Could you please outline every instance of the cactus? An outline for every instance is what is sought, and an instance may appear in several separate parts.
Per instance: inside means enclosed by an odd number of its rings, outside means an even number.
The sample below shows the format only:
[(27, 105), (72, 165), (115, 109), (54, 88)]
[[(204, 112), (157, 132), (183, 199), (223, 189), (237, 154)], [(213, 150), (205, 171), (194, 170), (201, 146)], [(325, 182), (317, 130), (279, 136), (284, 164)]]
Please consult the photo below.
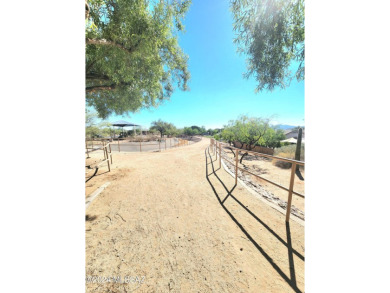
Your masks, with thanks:
[[(300, 160), (301, 149), (302, 133), (302, 128), (299, 128), (298, 131), (297, 145), (296, 147), (295, 160)], [(299, 171), (299, 165), (296, 166), (296, 171)]]

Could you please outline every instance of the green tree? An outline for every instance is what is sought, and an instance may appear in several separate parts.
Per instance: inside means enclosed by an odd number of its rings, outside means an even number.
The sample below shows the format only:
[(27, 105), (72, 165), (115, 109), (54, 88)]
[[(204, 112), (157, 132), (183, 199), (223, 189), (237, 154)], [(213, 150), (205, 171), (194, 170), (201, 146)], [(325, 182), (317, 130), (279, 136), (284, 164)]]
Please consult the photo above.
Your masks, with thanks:
[(213, 129), (208, 129), (207, 132), (207, 134), (212, 136), (213, 135), (214, 135)]
[(281, 145), (280, 141), (285, 139), (286, 137), (283, 130), (279, 129), (272, 128), (268, 128), (266, 132), (263, 138), (264, 138), (264, 143), (261, 145), (263, 146), (274, 149), (274, 148), (281, 147)]
[(195, 130), (194, 135), (202, 135), (207, 133), (207, 129), (206, 131), (205, 126), (201, 126), (201, 127), (195, 125), (190, 127), (190, 128), (194, 130)]
[[(230, 142), (236, 141), (242, 145), (238, 147), (242, 149), (245, 144), (247, 150), (251, 150), (257, 145), (264, 144), (265, 140), (264, 139), (265, 134), (269, 128), (269, 119), (250, 117), (243, 115), (236, 120), (231, 120), (222, 132), (222, 138)], [(241, 156), (240, 163), (242, 163), (243, 158), (249, 154), (246, 152)]]
[(187, 68), (188, 58), (183, 52), (178, 43), (178, 33), (184, 31), (182, 21), (190, 5), (191, 0), (173, 0), (169, 1), (161, 0), (154, 3), (144, 0), (88, 0), (89, 11), (86, 21), (86, 100), (88, 105), (95, 108), (100, 118), (104, 118), (113, 113), (120, 115), (138, 110), (138, 109), (158, 106), (161, 102), (169, 98), (175, 89), (175, 83), (180, 90), (188, 90), (187, 82), (191, 76)]
[(167, 129), (166, 133), (169, 137), (176, 136), (179, 134), (179, 130), (172, 124), (169, 125), (171, 126)]
[(159, 120), (155, 121), (152, 122), (152, 127), (149, 129), (152, 131), (154, 130), (159, 132), (162, 138), (163, 136), (164, 135), (170, 133), (176, 129), (174, 125), (170, 123), (162, 121), (160, 118)]
[[(235, 130), (233, 127), (225, 126), (221, 133), (221, 138), (229, 143), (229, 145), (233, 143), (234, 143), (235, 139), (236, 139)], [(218, 133), (217, 131), (216, 133)]]
[[(238, 52), (248, 56), (247, 63), (247, 72), (243, 75), (247, 78), (254, 75), (258, 83), (256, 91), (260, 91), (264, 89), (272, 90), (277, 86), (284, 88), (289, 85), (290, 81), (295, 77), (298, 81), (304, 80), (305, 64), (305, 48), (304, 44), (305, 36), (304, 9), (305, 7), (304, 0), (231, 0), (231, 8), (234, 19), (234, 23), (233, 27), (236, 33), (236, 37), (234, 41), (238, 47)], [(293, 61), (298, 62), (298, 67), (294, 73), (290, 72), (290, 66)]]
[(195, 135), (199, 135), (200, 134), (198, 129), (200, 128), (194, 127), (193, 129), (193, 125), (192, 127), (184, 127), (183, 134), (188, 135), (186, 136), (191, 136), (191, 137)]
[(101, 135), (101, 131), (99, 127), (96, 124), (97, 113), (95, 112), (91, 112), (87, 110), (86, 109), (85, 118), (85, 136), (89, 138), (93, 138), (98, 137)]
[(111, 123), (106, 121), (102, 121), (98, 126), (100, 130), (102, 136), (106, 137), (110, 137), (112, 138), (114, 133), (112, 128), (112, 124)]

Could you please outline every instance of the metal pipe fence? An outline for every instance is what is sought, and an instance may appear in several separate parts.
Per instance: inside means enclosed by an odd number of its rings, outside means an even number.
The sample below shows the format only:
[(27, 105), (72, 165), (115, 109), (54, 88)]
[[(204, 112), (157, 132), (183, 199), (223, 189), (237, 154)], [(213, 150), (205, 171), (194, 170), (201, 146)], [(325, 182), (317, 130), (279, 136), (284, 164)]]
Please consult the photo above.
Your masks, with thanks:
[[(285, 158), (274, 156), (256, 152), (246, 150), (233, 147), (225, 143), (219, 142), (212, 138), (210, 140), (210, 147), (212, 151), (212, 154), (219, 158), (219, 165), (221, 168), (222, 152), (223, 154), (222, 147), (223, 145), (228, 146), (232, 150), (234, 150), (235, 162), (232, 162), (226, 158), (223, 158), (234, 167), (235, 171), (235, 184), (237, 184), (238, 174), (238, 170), (248, 173), (254, 176), (278, 187), (288, 192), (288, 198), (286, 216), (286, 222), (289, 222), (291, 210), (292, 198), (292, 194), (305, 198), (304, 194), (299, 193), (294, 190), (294, 183), (296, 168), (297, 165), (302, 166), (306, 165), (304, 162)], [(264, 157), (271, 159), (283, 161), (288, 162), (292, 164), (289, 185), (288, 187), (283, 186), (273, 181), (256, 174), (238, 166), (238, 158), (240, 152), (246, 152), (255, 156)]]
[(149, 152), (158, 151), (160, 152), (167, 149), (185, 146), (195, 143), (201, 139), (195, 137), (181, 138), (173, 137), (171, 138), (164, 138), (154, 141), (145, 141), (141, 140), (137, 141), (119, 142), (112, 142), (112, 150), (120, 152)]

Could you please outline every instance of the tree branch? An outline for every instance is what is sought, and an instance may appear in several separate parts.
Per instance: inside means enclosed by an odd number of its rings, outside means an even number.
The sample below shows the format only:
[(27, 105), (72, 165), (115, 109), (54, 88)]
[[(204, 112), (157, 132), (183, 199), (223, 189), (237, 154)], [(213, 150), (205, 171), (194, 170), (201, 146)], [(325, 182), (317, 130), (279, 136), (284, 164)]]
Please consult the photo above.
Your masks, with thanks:
[(101, 80), (110, 80), (110, 78), (108, 76), (104, 75), (100, 75), (93, 73), (87, 73), (86, 75), (86, 79), (90, 79), (91, 80), (95, 79), (96, 81), (96, 79)]
[(118, 87), (123, 86), (129, 86), (132, 84), (129, 82), (121, 82), (123, 83), (115, 84), (115, 83), (108, 85), (98, 85), (90, 86), (86, 87), (86, 92), (94, 92), (104, 90), (113, 90)]
[(86, 68), (86, 71), (87, 73), (96, 62), (97, 60), (96, 59), (92, 61)]
[(104, 90), (111, 90), (115, 89), (117, 85), (116, 84), (112, 84), (110, 85), (102, 85), (92, 86), (86, 87), (86, 91), (87, 93), (90, 92), (94, 92)]
[[(129, 53), (133, 53), (135, 49), (138, 45), (137, 45), (134, 47), (129, 49), (122, 45), (113, 41), (108, 40), (104, 39), (88, 39), (87, 37), (86, 41), (86, 45), (92, 45), (90, 44), (96, 45), (113, 46), (121, 49)], [(139, 45), (139, 42), (138, 43)]]

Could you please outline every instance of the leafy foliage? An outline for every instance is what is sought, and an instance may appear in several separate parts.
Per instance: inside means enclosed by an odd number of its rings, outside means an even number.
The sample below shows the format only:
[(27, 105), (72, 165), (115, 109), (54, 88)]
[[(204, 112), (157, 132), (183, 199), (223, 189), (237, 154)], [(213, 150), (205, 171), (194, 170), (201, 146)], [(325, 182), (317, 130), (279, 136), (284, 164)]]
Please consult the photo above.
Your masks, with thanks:
[(270, 128), (268, 119), (250, 117), (243, 115), (236, 120), (231, 120), (222, 132), (222, 138), (230, 143), (237, 141), (241, 144), (241, 148), (245, 143), (249, 146), (262, 145), (264, 142), (264, 137), (268, 129)]
[(208, 129), (207, 132), (209, 135), (213, 136), (217, 134), (222, 130), (220, 129)]
[(178, 43), (178, 33), (184, 31), (182, 21), (190, 5), (191, 0), (162, 0), (151, 3), (145, 0), (88, 0), (90, 10), (86, 25), (86, 100), (88, 105), (93, 107), (97, 110), (99, 117), (104, 118), (113, 113), (120, 115), (136, 111), (141, 108), (156, 107), (163, 101), (169, 98), (175, 89), (175, 83), (180, 90), (188, 90), (187, 82), (191, 76), (187, 68), (188, 58), (182, 51)]
[(263, 146), (270, 148), (274, 148), (281, 147), (281, 143), (280, 141), (285, 139), (286, 137), (283, 130), (279, 129), (272, 128), (268, 128), (264, 136)]
[[(252, 150), (256, 146), (260, 146), (272, 148), (279, 147), (281, 146), (280, 141), (286, 138), (285, 137), (283, 130), (277, 129), (269, 125), (269, 119), (250, 117), (243, 115), (236, 120), (231, 120), (227, 126), (225, 126), (221, 134), (222, 139), (226, 141), (230, 144), (236, 142), (240, 143), (242, 145), (238, 148), (243, 148), (245, 144), (248, 150)], [(240, 160), (241, 163), (242, 160), (248, 153), (244, 153)], [(220, 134), (215, 134), (214, 138), (218, 139)]]
[(85, 119), (85, 133), (86, 137), (91, 138), (103, 137), (107, 137), (111, 136), (117, 132), (119, 134), (120, 130), (116, 130), (111, 127), (111, 123), (104, 121), (98, 124), (96, 123), (97, 113), (86, 110)]
[(196, 128), (188, 127), (184, 127), (183, 131), (183, 135), (184, 134), (188, 136), (192, 136), (201, 134), (200, 133), (199, 130)]
[[(305, 64), (305, 48), (304, 44), (305, 36), (304, 11), (305, 5), (303, 0), (231, 0), (231, 8), (234, 19), (234, 29), (236, 33), (236, 37), (234, 41), (238, 46), (238, 53), (244, 53), (247, 57), (247, 72), (243, 75), (247, 78), (254, 75), (258, 82), (257, 91), (265, 89), (272, 90), (277, 86), (284, 88), (289, 85), (290, 81), (295, 77), (298, 81), (304, 80)], [(289, 68), (292, 61), (297, 61), (299, 66), (295, 73), (290, 73)]]
[(177, 131), (176, 127), (171, 123), (165, 122), (160, 119), (156, 121), (154, 121), (152, 123), (152, 127), (150, 127), (150, 130), (153, 131), (158, 131), (160, 134), (162, 138), (163, 136), (164, 135), (175, 135)]

